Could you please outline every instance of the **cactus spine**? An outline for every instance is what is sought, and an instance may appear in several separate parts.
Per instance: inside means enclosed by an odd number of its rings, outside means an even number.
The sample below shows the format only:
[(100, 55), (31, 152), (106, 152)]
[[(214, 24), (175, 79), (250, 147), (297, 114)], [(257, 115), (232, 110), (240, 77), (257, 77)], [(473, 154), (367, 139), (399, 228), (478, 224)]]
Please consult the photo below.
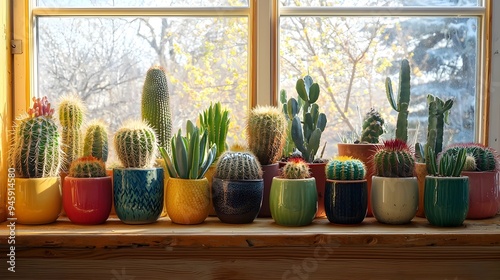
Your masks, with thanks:
[(142, 121), (130, 121), (123, 124), (121, 128), (115, 133), (114, 140), (115, 149), (122, 166), (126, 168), (148, 168), (152, 166), (157, 152), (157, 141), (154, 129)]
[(76, 95), (67, 95), (62, 97), (58, 108), (59, 116), (59, 120), (62, 127), (62, 143), (63, 157), (61, 169), (63, 172), (67, 172), (72, 161), (76, 160), (82, 153), (82, 132), (81, 128), (83, 123), (84, 115), (84, 108), (81, 99)]
[(247, 131), (249, 149), (255, 154), (262, 165), (267, 165), (275, 163), (281, 158), (286, 135), (286, 127), (287, 123), (285, 117), (278, 108), (270, 106), (258, 106), (251, 110), (248, 120)]
[[(499, 157), (495, 150), (489, 147), (476, 143), (468, 143), (466, 144), (455, 144), (450, 146), (443, 150), (442, 155), (449, 154), (456, 156), (461, 149), (465, 149), (467, 155), (466, 162), (466, 167), (464, 167), (464, 170), (473, 171), (494, 171), (499, 169)], [(474, 159), (474, 165), (467, 161), (470, 156)]]
[(389, 140), (384, 141), (384, 146), (378, 149), (373, 158), (376, 176), (387, 177), (413, 177), (414, 171), (415, 159), (406, 142), (400, 139)]
[(291, 158), (285, 165), (282, 169), (281, 173), (283, 178), (290, 179), (302, 179), (310, 177), (310, 172), (308, 164), (301, 158)]
[(91, 122), (88, 126), (85, 134), (84, 141), (83, 156), (92, 156), (102, 160), (104, 162), (106, 162), (108, 157), (108, 133), (105, 124), (101, 121), (96, 120)]
[(143, 87), (141, 105), (141, 111), (142, 119), (152, 126), (157, 136), (159, 146), (166, 148), (168, 154), (171, 154), (171, 144), (170, 142), (172, 134), (172, 119), (170, 107), (169, 93), (166, 75), (163, 67), (157, 66), (153, 66), (148, 70)]
[(399, 79), (399, 93), (397, 98), (397, 102), (395, 101), (393, 91), (391, 79), (388, 76), (386, 79), (386, 91), (387, 97), (391, 106), (394, 110), (398, 112), (397, 122), (396, 129), (396, 139), (402, 140), (406, 142), (408, 138), (407, 132), (408, 120), (408, 108), (410, 101), (410, 68), (408, 60), (404, 59), (401, 63), (401, 67)]
[(216, 169), (216, 173), (215, 177), (220, 179), (233, 180), (253, 180), (262, 178), (262, 172), (260, 164), (257, 159), (252, 153), (248, 152), (231, 152), (229, 151), (222, 154), (217, 163)]
[(379, 113), (372, 108), (365, 116), (364, 121), (363, 119), (361, 142), (364, 143), (379, 143), (379, 136), (383, 134), (383, 130), (384, 120)]
[(61, 139), (59, 134), (57, 125), (53, 118), (54, 111), (48, 101), (47, 97), (40, 98), (33, 98), (34, 103), (33, 107), (29, 110), (27, 115), (20, 116), (15, 122), (9, 158), (10, 158), (11, 166), (15, 168), (16, 176), (22, 178), (37, 178), (57, 176), (61, 165), (61, 150), (60, 143)]
[(70, 167), (68, 176), (73, 177), (82, 178), (86, 178), (105, 177), (106, 175), (104, 162), (101, 160), (92, 156), (86, 156), (88, 157), (83, 157), (73, 161)]
[(366, 168), (363, 162), (357, 159), (355, 159), (349, 156), (338, 156), (329, 161), (326, 166), (325, 171), (327, 179), (334, 180), (363, 180), (366, 174)]
[[(302, 110), (303, 116), (302, 120), (296, 115), (292, 118), (291, 135), (296, 148), (302, 153), (304, 159), (308, 162), (313, 162), (319, 149), (319, 146), (322, 133), (326, 127), (327, 120), (325, 113), (319, 113), (319, 106), (315, 103), (318, 99), (320, 92), (320, 88), (317, 83), (313, 83), (313, 79), (309, 76), (305, 76), (304, 79), (299, 79), (296, 84), (296, 89), (300, 98), (303, 102)], [(291, 101), (291, 107), (297, 106), (300, 103)], [(291, 113), (298, 110), (291, 110)]]

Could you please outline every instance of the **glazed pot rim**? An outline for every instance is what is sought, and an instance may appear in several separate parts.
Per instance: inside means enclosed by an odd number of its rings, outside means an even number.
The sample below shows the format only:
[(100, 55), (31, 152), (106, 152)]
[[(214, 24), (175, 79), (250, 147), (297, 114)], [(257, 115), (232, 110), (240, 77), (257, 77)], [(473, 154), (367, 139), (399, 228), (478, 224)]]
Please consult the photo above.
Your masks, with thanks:
[(488, 174), (495, 173), (500, 173), (500, 171), (494, 170), (492, 171), (462, 171), (462, 175), (463, 173), (472, 174), (470, 173), (475, 174), (486, 174), (484, 173)]
[(305, 182), (315, 180), (315, 179), (316, 178), (312, 177), (301, 179), (291, 179), (285, 178), (281, 176), (275, 176), (274, 178), (273, 176), (273, 180), (275, 179), (283, 181), (296, 181), (301, 182), (299, 181)]
[(55, 179), (53, 178), (58, 179), (60, 179), (60, 176), (51, 176), (49, 177), (32, 178), (19, 177), (15, 177), (15, 179), (16, 181), (21, 180), (40, 180)]
[(381, 146), (384, 144), (380, 143), (337, 143), (337, 145), (347, 145), (345, 146), (349, 145), (364, 146)]
[(367, 179), (355, 180), (341, 180), (331, 179), (327, 179), (327, 182), (331, 182), (348, 183), (358, 183), (367, 182)]
[(64, 178), (67, 178), (73, 180), (84, 179), (89, 180), (89, 179), (94, 180), (98, 180), (109, 179), (107, 178), (111, 179), (113, 177), (111, 176), (95, 177), (77, 177), (67, 176)]
[(216, 179), (221, 181), (238, 182), (260, 182), (264, 180), (262, 179), (256, 179), (242, 180), (226, 179), (222, 179), (217, 177), (213, 177), (213, 179)]
[(208, 181), (209, 180), (205, 177), (197, 179), (190, 179), (175, 177), (169, 177), (168, 180), (173, 179), (171, 180), (186, 181), (206, 181), (204, 180)]
[(389, 179), (387, 180), (394, 179), (399, 179), (404, 180), (413, 179), (417, 179), (417, 176), (405, 177), (387, 177), (374, 175), (373, 174), (372, 179), (376, 177), (376, 178)]
[(132, 171), (149, 171), (154, 170), (163, 169), (162, 167), (158, 167), (142, 168), (134, 168), (126, 167), (128, 168), (122, 167), (116, 167), (111, 169), (112, 170)]
[(467, 176), (450, 177), (439, 176), (429, 175), (424, 176), (427, 178), (438, 179), (445, 179), (450, 180), (465, 179), (470, 177)]

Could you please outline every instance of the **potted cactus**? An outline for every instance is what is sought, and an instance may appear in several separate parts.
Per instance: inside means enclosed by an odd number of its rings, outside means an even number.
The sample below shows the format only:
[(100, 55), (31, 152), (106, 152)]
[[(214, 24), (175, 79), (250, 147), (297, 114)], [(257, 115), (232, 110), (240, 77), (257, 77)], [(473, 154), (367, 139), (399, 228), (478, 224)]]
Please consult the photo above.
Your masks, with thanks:
[[(315, 178), (318, 198), (318, 208), (317, 217), (325, 217), (324, 204), (324, 192), (326, 179), (324, 170), (327, 160), (322, 159), (323, 153), (326, 143), (320, 148), (321, 136), (326, 127), (327, 121), (325, 113), (319, 113), (319, 106), (316, 102), (320, 94), (320, 88), (318, 84), (313, 82), (313, 79), (308, 75), (302, 79), (298, 79), (296, 83), (296, 90), (298, 94), (298, 100), (292, 97), (287, 102), (283, 110), (289, 122), (288, 131), (288, 139), (292, 140), (296, 151), (300, 153), (302, 157), (309, 165), (311, 176)], [(281, 166), (285, 165), (285, 162), (280, 162)], [(303, 117), (299, 117), (301, 111)], [(285, 154), (285, 156), (290, 156), (290, 154)]]
[(213, 203), (217, 216), (221, 222), (238, 224), (251, 223), (258, 215), (262, 205), (264, 184), (262, 177), (262, 172), (260, 164), (255, 155), (249, 152), (234, 152), (228, 151), (221, 155), (216, 165), (216, 172), (213, 180), (212, 195)]
[(84, 119), (84, 107), (82, 101), (78, 95), (70, 94), (72, 95), (66, 95), (61, 98), (58, 108), (59, 121), (62, 127), (62, 143), (63, 157), (61, 165), (62, 180), (64, 181), (64, 177), (67, 173), (72, 162), (82, 155), (82, 127)]
[[(230, 122), (229, 113), (228, 109), (223, 109), (221, 103), (218, 102), (214, 104), (211, 103), (209, 107), (200, 114), (198, 119), (201, 127), (207, 131), (208, 135), (208, 145), (210, 146), (214, 144), (217, 146), (217, 151), (214, 163), (210, 166), (205, 175), (209, 183), (210, 193), (211, 195), (212, 182), (216, 167), (216, 162), (222, 153), (226, 152), (227, 146), (226, 140)], [(210, 210), (209, 215), (214, 216), (216, 215), (215, 210), (212, 203), (212, 199), (210, 199)]]
[(186, 136), (182, 136), (181, 128), (171, 139), (172, 154), (170, 156), (165, 147), (160, 147), (160, 151), (165, 163), (170, 176), (167, 182), (166, 199), (166, 208), (171, 221), (178, 224), (197, 224), (201, 223), (208, 217), (210, 204), (210, 195), (209, 184), (205, 174), (215, 158), (217, 150), (216, 144), (208, 146), (208, 132), (195, 126), (189, 119), (186, 126)]
[(374, 217), (380, 222), (388, 224), (403, 224), (410, 223), (416, 214), (418, 206), (418, 184), (417, 179), (414, 175), (414, 167), (415, 161), (413, 152), (411, 151), (406, 142), (400, 139), (391, 139), (383, 142), (383, 146), (379, 147), (373, 158), (375, 169), (375, 175), (372, 179), (371, 196), (371, 204)]
[(419, 209), (417, 212), (417, 217), (425, 217), (424, 204), (423, 197), (424, 199), (425, 178), (429, 173), (428, 165), (426, 163), (430, 157), (426, 153), (428, 147), (432, 148), (435, 154), (437, 155), (442, 152), (444, 131), (444, 124), (445, 124), (453, 104), (453, 100), (449, 99), (445, 101), (439, 98), (429, 94), (427, 97), (428, 111), (428, 117), (427, 142), (424, 146), (419, 143), (416, 143), (415, 148), (415, 154), (417, 163), (415, 165), (415, 171), (419, 186)]
[(73, 161), (70, 167), (69, 172), (63, 183), (63, 206), (67, 216), (73, 223), (91, 225), (104, 223), (109, 216), (112, 203), (112, 181), (110, 176), (107, 176), (104, 162), (101, 160), (92, 156), (86, 156)]
[(316, 179), (310, 175), (310, 166), (302, 157), (290, 157), (282, 169), (281, 175), (273, 178), (270, 195), (270, 207), (272, 217), (277, 224), (285, 226), (302, 226), (309, 225), (313, 220), (317, 214), (318, 206), (318, 193), (316, 187)]
[(372, 216), (370, 195), (371, 193), (372, 177), (374, 173), (374, 168), (371, 160), (377, 150), (377, 147), (381, 146), (379, 143), (379, 138), (383, 133), (383, 126), (385, 122), (379, 112), (372, 108), (365, 116), (363, 121), (361, 138), (353, 143), (338, 143), (338, 152), (339, 156), (349, 156), (360, 160), (366, 165), (366, 177), (368, 189), (368, 211), (367, 216)]
[(469, 206), (469, 177), (460, 175), (465, 164), (467, 155), (465, 149), (460, 149), (457, 154), (451, 153), (446, 153), (439, 156), (438, 161), (432, 147), (427, 147), (427, 157), (426, 164), (430, 174), (425, 177), (424, 204), (424, 209), (426, 218), (432, 225), (448, 227), (459, 226), (463, 223), (467, 215)]
[(469, 177), (469, 209), (466, 219), (480, 219), (489, 218), (494, 216), (498, 213), (499, 183), (499, 156), (495, 150), (482, 144), (472, 143), (456, 144), (447, 147), (442, 154), (457, 154), (461, 149), (465, 149), (467, 154), (466, 161), (461, 175)]
[(27, 113), (20, 116), (15, 120), (12, 142), (9, 152), (9, 159), (11, 166), (15, 168), (16, 180), (15, 194), (16, 200), (16, 214), (17, 222), (21, 224), (45, 224), (54, 222), (58, 217), (61, 211), (60, 177), (58, 176), (61, 164), (61, 138), (56, 124), (53, 117), (54, 112), (46, 96), (42, 98), (33, 98), (34, 103), (32, 108)]
[(113, 185), (114, 205), (117, 216), (123, 222), (127, 224), (145, 224), (155, 222), (159, 217), (163, 208), (164, 184), (164, 173), (162, 168), (153, 167), (158, 147), (155, 132), (152, 127), (140, 120), (131, 120), (124, 123), (116, 132), (114, 136), (114, 144), (117, 155), (122, 167), (113, 169)]
[(327, 180), (325, 188), (325, 208), (328, 219), (331, 223), (344, 224), (357, 224), (362, 222), (366, 216), (368, 203), (368, 192), (367, 181), (365, 178), (366, 172), (366, 168), (363, 162), (348, 156), (338, 156), (329, 161), (325, 169)]
[(277, 107), (267, 106), (258, 106), (251, 110), (248, 118), (247, 131), (248, 146), (250, 150), (257, 158), (262, 168), (264, 184), (264, 191), (261, 210), (258, 217), (270, 217), (271, 213), (269, 207), (269, 198), (270, 190), (273, 178), (279, 175), (280, 171), (278, 162), (282, 156), (283, 148), (285, 143), (286, 131), (286, 127), (287, 123), (285, 117)]

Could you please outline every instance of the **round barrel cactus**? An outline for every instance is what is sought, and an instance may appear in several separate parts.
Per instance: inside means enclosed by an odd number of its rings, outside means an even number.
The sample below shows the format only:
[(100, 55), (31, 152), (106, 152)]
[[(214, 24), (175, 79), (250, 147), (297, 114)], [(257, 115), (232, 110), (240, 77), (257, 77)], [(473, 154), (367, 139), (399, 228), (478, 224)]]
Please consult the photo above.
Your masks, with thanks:
[(262, 172), (260, 164), (257, 159), (252, 153), (248, 152), (233, 152), (227, 151), (221, 155), (217, 163), (216, 168), (216, 173), (215, 177), (220, 179), (233, 180), (249, 180), (262, 179)]
[(143, 121), (128, 121), (122, 125), (122, 127), (115, 133), (114, 142), (115, 149), (122, 166), (126, 168), (148, 168), (152, 166), (156, 157), (158, 147), (157, 146), (157, 141), (154, 129)]
[(290, 158), (283, 168), (281, 173), (283, 178), (290, 179), (302, 179), (309, 178), (310, 176), (310, 172), (309, 167), (307, 163), (304, 159), (300, 158)]
[(334, 180), (363, 180), (366, 174), (366, 170), (365, 166), (363, 162), (357, 159), (353, 158), (349, 156), (338, 156), (329, 161), (325, 167), (325, 171), (327, 179)]
[(105, 163), (101, 160), (92, 156), (86, 156), (88, 157), (83, 157), (73, 161), (70, 167), (68, 176), (73, 177), (82, 178), (86, 178), (105, 177), (106, 175)]
[(472, 156), (475, 161), (475, 168), (470, 167), (470, 164), (468, 165), (467, 170), (472, 171), (494, 171), (499, 169), (499, 157), (496, 151), (491, 148), (478, 143), (462, 143), (458, 144), (454, 144), (447, 147), (442, 153), (441, 157), (445, 154), (457, 155), (461, 149), (465, 149), (468, 156)]
[(373, 160), (375, 168), (375, 172), (376, 176), (387, 177), (414, 177), (414, 170), (415, 160), (413, 152), (409, 148), (406, 142), (400, 139), (392, 139), (384, 141), (383, 146), (376, 151)]

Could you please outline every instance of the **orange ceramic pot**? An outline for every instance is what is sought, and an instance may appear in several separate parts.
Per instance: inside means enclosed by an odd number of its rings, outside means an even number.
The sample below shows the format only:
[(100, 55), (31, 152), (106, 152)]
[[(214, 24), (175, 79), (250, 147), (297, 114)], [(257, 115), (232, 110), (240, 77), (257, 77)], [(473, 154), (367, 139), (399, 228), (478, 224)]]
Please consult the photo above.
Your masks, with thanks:
[(35, 225), (40, 224), (48, 224), (56, 221), (61, 211), (62, 197), (61, 199), (60, 177), (50, 177), (46, 178), (16, 178), (15, 193), (15, 216), (19, 224), (31, 224)]
[(424, 201), (425, 185), (425, 179), (428, 174), (426, 164), (424, 163), (415, 163), (415, 174), (417, 178), (418, 186), (418, 200), (419, 200), (417, 213), (416, 214), (417, 217), (425, 217)]
[(208, 180), (206, 178), (198, 179), (191, 179), (169, 178), (167, 183), (166, 200), (166, 205), (167, 211), (172, 222), (179, 224), (198, 224), (203, 222), (208, 217), (210, 205), (210, 192)]

